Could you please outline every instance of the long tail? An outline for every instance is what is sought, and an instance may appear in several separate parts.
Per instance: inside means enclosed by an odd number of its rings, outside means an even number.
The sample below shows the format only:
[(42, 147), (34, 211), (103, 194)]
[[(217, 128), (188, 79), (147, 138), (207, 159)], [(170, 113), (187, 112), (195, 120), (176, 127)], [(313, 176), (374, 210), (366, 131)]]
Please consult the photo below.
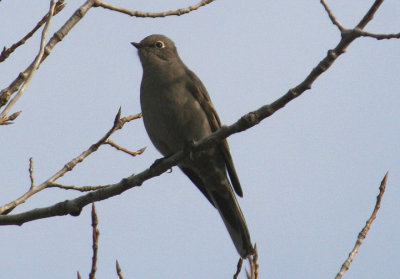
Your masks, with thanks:
[(250, 235), (246, 223), (245, 219), (234, 194), (229, 185), (229, 191), (225, 191), (221, 193), (221, 191), (210, 191), (209, 194), (215, 206), (219, 212), (231, 237), (234, 244), (238, 252), (242, 258), (246, 258), (248, 256), (253, 254), (254, 250), (253, 246), (251, 242)]

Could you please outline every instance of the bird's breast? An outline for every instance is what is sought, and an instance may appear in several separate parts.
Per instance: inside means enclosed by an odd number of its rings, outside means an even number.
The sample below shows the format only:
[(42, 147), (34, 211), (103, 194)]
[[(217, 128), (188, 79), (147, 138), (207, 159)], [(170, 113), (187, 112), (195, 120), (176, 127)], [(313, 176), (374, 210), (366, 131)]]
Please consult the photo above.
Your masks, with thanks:
[(176, 78), (176, 79), (166, 82), (143, 79), (141, 89), (141, 105), (145, 127), (150, 138), (158, 150), (165, 156), (170, 155), (182, 149), (188, 141), (193, 140), (197, 141), (211, 133), (211, 129), (205, 113), (199, 103), (187, 88), (183, 79)]

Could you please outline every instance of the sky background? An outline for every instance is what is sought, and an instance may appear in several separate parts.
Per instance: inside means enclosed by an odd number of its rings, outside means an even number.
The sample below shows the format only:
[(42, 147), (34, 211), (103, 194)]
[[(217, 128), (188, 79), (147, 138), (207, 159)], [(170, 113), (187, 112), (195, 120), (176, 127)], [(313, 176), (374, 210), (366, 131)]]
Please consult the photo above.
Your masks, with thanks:
[[(313, 84), (313, 88), (255, 127), (229, 138), (231, 151), (244, 192), (244, 198), (239, 200), (253, 240), (259, 248), (260, 278), (333, 278), (353, 247), (359, 232), (372, 212), (381, 179), (389, 171), (387, 189), (377, 218), (345, 278), (400, 278), (400, 126), (400, 77), (400, 41), (362, 38), (353, 42), (342, 57)], [(175, 41), (181, 58), (203, 81), (224, 124), (231, 124), (245, 114), (275, 100), (299, 83), (340, 39), (340, 34), (318, 1), (217, 1), (189, 14), (164, 18), (137, 18), (94, 7), (52, 51), (36, 73), (25, 93), (11, 112), (23, 110), (14, 125), (0, 127), (0, 204), (9, 203), (29, 189), (28, 159), (33, 156), (36, 182), (42, 183), (105, 134), (121, 105), (123, 116), (140, 112), (139, 93), (142, 70), (136, 51), (129, 43), (155, 33), (165, 34)], [(125, 278), (231, 278), (236, 268), (238, 256), (219, 214), (176, 167), (171, 173), (166, 173), (120, 195), (97, 204), (100, 234), (97, 278), (116, 278), (115, 259), (119, 260)], [(77, 269), (85, 279), (90, 270), (92, 252), (90, 209), (88, 205), (79, 217), (65, 216), (30, 222), (20, 226), (4, 226), (0, 228), (1, 249), (0, 260), (1, 278), (76, 278)], [(115, 183), (132, 174), (146, 170), (160, 155), (147, 138), (141, 119), (130, 123), (110, 138), (131, 151), (147, 146), (145, 154), (133, 158), (108, 146), (103, 147), (57, 182), (79, 186)], [(48, 1), (20, 1), (2, 0), (0, 4), (0, 46), (10, 46), (30, 31), (48, 10)], [(39, 49), (40, 31), (0, 65), (0, 87), (5, 88), (32, 62)], [(400, 32), (400, 2), (393, 0), (386, 0), (366, 30), (381, 33)], [(339, 0), (328, 3), (344, 27), (354, 27), (374, 1)], [(133, 1), (121, 0), (109, 2), (132, 10), (151, 11), (173, 10), (191, 5), (196, 1)], [(12, 213), (50, 205), (81, 194), (57, 189), (41, 191)], [(84, 1), (66, 1), (67, 7), (53, 19), (47, 38), (49, 39)]]

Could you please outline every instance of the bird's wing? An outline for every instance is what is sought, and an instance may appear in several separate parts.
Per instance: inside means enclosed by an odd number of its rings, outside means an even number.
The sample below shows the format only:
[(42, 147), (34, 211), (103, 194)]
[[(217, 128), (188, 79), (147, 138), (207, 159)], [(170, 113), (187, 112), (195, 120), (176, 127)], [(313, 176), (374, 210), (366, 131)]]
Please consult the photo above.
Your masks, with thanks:
[(207, 191), (204, 185), (202, 180), (194, 171), (189, 168), (187, 168), (180, 166), (180, 168), (184, 173), (186, 176), (190, 178), (190, 179), (203, 194), (214, 207), (215, 207), (215, 205), (211, 197)]
[[(221, 127), (221, 122), (215, 109), (212, 103), (208, 93), (205, 87), (197, 76), (193, 72), (188, 69), (188, 75), (193, 81), (188, 83), (189, 88), (188, 89), (193, 95), (199, 103), (206, 114), (211, 128), (213, 132)], [(243, 193), (234, 165), (230, 152), (227, 140), (225, 139), (221, 142), (220, 149), (224, 158), (226, 167), (230, 178), (230, 180), (236, 193), (241, 197), (243, 196)]]

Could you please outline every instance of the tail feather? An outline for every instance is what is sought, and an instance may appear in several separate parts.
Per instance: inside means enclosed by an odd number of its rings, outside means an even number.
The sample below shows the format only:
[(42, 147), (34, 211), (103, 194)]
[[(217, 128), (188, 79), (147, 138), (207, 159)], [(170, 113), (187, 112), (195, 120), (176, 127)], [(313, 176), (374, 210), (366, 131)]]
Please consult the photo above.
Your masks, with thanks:
[(234, 194), (232, 190), (228, 191), (225, 191), (222, 193), (218, 191), (209, 192), (210, 196), (213, 201), (223, 220), (227, 229), (238, 252), (243, 259), (250, 255), (254, 254), (254, 249), (250, 238), (250, 234), (247, 227), (245, 219)]

